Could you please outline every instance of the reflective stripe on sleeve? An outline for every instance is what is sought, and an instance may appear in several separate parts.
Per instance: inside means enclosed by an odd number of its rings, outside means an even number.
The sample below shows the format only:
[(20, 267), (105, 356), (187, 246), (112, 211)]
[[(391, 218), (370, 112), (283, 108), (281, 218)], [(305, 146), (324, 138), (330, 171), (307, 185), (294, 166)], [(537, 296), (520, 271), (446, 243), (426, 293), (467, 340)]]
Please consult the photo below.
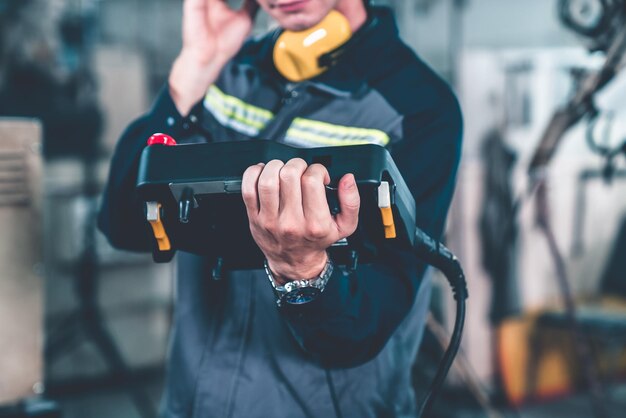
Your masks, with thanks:
[(204, 106), (222, 125), (233, 129), (241, 133), (251, 136), (256, 136), (267, 124), (274, 116), (270, 111), (249, 104), (236, 97), (224, 94), (218, 87), (213, 85), (208, 90), (204, 100)]

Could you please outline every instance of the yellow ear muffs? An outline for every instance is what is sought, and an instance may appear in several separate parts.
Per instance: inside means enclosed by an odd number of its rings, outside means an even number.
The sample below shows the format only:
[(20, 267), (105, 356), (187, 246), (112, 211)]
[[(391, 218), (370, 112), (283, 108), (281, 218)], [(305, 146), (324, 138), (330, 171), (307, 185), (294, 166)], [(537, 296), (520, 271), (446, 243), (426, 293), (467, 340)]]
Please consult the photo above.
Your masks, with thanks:
[(325, 71), (327, 67), (320, 67), (319, 60), (321, 56), (338, 48), (350, 39), (352, 32), (347, 18), (334, 9), (318, 24), (308, 29), (296, 32), (292, 31), (285, 31), (278, 38), (273, 49), (273, 58), (276, 69), (287, 79), (293, 82), (298, 82), (315, 77)]

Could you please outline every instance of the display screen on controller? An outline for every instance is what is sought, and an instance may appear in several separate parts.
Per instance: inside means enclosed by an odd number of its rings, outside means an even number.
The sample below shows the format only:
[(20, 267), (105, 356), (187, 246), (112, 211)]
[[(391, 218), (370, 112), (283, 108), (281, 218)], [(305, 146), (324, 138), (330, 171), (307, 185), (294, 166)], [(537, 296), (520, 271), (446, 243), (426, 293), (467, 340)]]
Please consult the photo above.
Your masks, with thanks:
[(144, 207), (145, 218), (153, 234), (153, 256), (156, 261), (169, 262), (177, 250), (208, 256), (223, 269), (255, 269), (263, 267), (263, 256), (251, 235), (244, 203), (241, 194), (241, 182), (244, 171), (251, 165), (276, 159), (286, 162), (293, 158), (301, 158), (309, 164), (319, 163), (326, 166), (332, 181), (326, 190), (331, 213), (337, 213), (339, 209), (336, 191), (337, 182), (347, 173), (354, 173), (361, 199), (358, 228), (353, 235), (333, 245), (329, 250), (336, 264), (354, 267), (358, 263), (369, 263), (375, 259), (384, 246), (412, 247), (415, 228), (415, 202), (388, 151), (379, 145), (363, 145), (316, 148), (297, 148), (271, 141), (222, 142), (217, 143), (177, 145), (173, 138), (157, 133), (150, 139), (141, 156), (137, 181), (137, 193)]

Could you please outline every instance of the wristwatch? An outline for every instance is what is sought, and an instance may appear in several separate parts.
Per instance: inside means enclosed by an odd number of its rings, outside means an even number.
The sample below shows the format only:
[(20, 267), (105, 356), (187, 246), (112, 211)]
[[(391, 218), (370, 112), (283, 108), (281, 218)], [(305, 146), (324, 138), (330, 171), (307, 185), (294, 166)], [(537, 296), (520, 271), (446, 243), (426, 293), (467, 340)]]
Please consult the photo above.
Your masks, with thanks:
[(276, 303), (280, 307), (285, 304), (294, 305), (302, 305), (310, 302), (316, 299), (323, 291), (334, 270), (334, 265), (329, 255), (325, 265), (321, 273), (316, 278), (303, 280), (291, 280), (283, 285), (279, 285), (275, 280), (273, 274), (270, 269), (266, 259), (264, 263), (264, 267), (269, 280), (277, 297)]

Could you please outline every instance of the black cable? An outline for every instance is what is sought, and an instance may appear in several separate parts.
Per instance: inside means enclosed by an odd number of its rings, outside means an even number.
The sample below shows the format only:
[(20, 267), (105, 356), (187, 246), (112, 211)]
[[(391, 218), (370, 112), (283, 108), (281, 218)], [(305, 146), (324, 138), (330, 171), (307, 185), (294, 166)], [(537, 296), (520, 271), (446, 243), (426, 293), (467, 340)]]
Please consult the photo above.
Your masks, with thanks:
[(439, 365), (436, 375), (423, 402), (418, 417), (426, 417), (430, 411), (447, 375), (460, 346), (465, 318), (466, 306), (465, 302), (468, 296), (465, 277), (460, 263), (454, 254), (443, 245), (430, 237), (419, 229), (416, 229), (414, 249), (416, 256), (442, 272), (445, 276), (452, 288), (457, 307), (454, 327), (450, 342)]

